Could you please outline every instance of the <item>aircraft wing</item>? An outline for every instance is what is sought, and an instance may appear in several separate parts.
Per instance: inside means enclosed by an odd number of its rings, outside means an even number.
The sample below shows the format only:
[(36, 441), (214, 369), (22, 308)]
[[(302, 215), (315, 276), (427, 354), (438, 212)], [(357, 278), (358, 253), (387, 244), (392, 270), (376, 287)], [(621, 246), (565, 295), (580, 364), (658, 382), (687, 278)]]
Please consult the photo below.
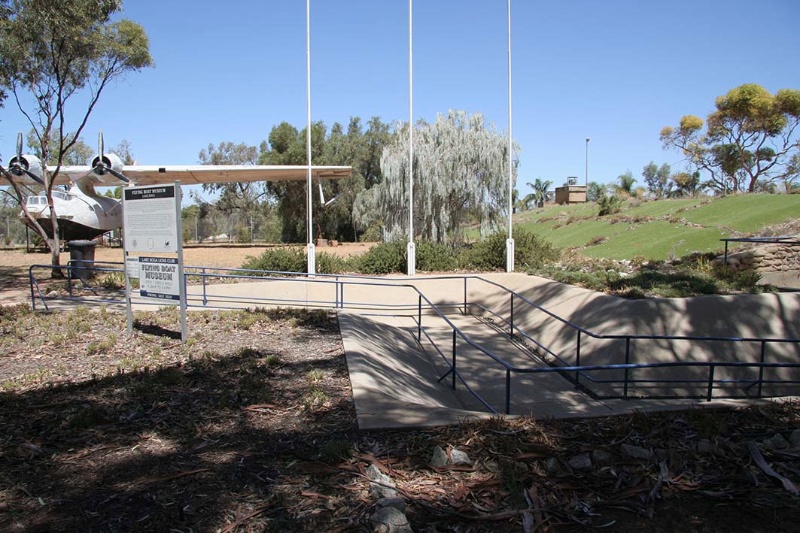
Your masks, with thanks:
[[(207, 183), (220, 183), (266, 181), (301, 181), (307, 179), (308, 166), (238, 165), (180, 165), (164, 166), (128, 165), (121, 168), (121, 173), (129, 179), (133, 185), (150, 185), (179, 182), (184, 185), (193, 185)], [(67, 185), (87, 178), (97, 186), (114, 186), (125, 185), (122, 181), (110, 174), (98, 174), (89, 166), (61, 166), (55, 181), (55, 185)], [(352, 168), (348, 166), (311, 166), (313, 179), (341, 179), (351, 176)], [(52, 174), (57, 167), (47, 167)]]

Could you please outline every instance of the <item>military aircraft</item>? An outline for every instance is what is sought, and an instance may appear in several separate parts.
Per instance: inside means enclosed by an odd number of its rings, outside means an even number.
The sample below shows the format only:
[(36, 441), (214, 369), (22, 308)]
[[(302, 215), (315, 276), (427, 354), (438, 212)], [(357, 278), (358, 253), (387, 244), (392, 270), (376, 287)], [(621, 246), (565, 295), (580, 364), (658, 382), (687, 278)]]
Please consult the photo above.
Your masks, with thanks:
[[(59, 168), (54, 181), (56, 186), (64, 186), (66, 190), (52, 189), (52, 198), (61, 238), (67, 241), (83, 239), (91, 239), (122, 226), (122, 206), (119, 200), (99, 195), (94, 186), (152, 185), (179, 182), (183, 185), (236, 182), (306, 180), (308, 176), (308, 166), (236, 165), (178, 165), (166, 166), (124, 165), (116, 154), (104, 152), (102, 131), (98, 139), (98, 154), (88, 166), (63, 166)], [(22, 133), (17, 138), (17, 154), (9, 163), (8, 170), (12, 180), (25, 185), (45, 185), (42, 164), (35, 155), (23, 154)], [(49, 204), (45, 192), (27, 197), (26, 208), (52, 239), (53, 233)], [(312, 177), (318, 181), (321, 202), (325, 207), (337, 198), (326, 201), (322, 192), (321, 180), (346, 178), (351, 174), (351, 166), (311, 166)], [(19, 216), (28, 226), (33, 225), (23, 210)], [(56, 166), (46, 166), (51, 176), (56, 172)]]

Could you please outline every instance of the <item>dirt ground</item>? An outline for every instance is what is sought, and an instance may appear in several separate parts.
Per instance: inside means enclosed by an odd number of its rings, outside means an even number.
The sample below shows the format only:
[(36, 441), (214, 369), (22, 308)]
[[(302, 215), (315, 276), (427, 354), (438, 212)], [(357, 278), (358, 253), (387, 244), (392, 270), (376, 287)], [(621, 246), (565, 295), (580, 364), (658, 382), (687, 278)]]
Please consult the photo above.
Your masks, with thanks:
[[(800, 403), (786, 403), (745, 409), (688, 411), (567, 421), (499, 418), (447, 427), (399, 431), (359, 431), (336, 315), (325, 311), (229, 311), (190, 313), (188, 343), (180, 344), (178, 313), (174, 309), (135, 314), (135, 334), (125, 334), (124, 314), (82, 309), (56, 313), (33, 313), (22, 305), (0, 310), (0, 531), (172, 531), (176, 532), (329, 531), (376, 531), (371, 519), (378, 510), (381, 486), (370, 483), (370, 466), (383, 473), (396, 490), (413, 531), (422, 533), (639, 531), (712, 533), (797, 531), (800, 509), (795, 481), (800, 474)], [(434, 465), (431, 461), (437, 446), (452, 458), (456, 450), (468, 456), (466, 464)]]
[[(179, 318), (174, 308), (136, 314), (134, 334), (126, 333), (124, 314), (82, 309), (38, 314), (21, 305), (0, 307), (0, 531), (227, 531), (373, 531), (381, 485), (369, 482), (368, 467), (375, 467), (394, 483), (412, 530), (420, 533), (521, 531), (526, 532), (584, 532), (588, 531), (729, 533), (733, 531), (795, 532), (800, 521), (800, 402), (787, 402), (741, 409), (686, 411), (577, 420), (494, 419), (448, 427), (400, 431), (359, 431), (346, 362), (336, 315), (325, 311), (201, 311), (189, 315), (189, 340), (181, 345)], [(0, 300), (18, 290), (26, 303), (26, 265), (49, 262), (48, 255), (0, 252)], [(186, 262), (235, 267), (264, 247), (186, 248)], [(437, 445), (451, 458), (456, 450), (468, 454), (469, 464), (431, 465)], [(121, 250), (98, 249), (96, 260), (121, 261)], [(343, 254), (361, 253), (367, 244), (324, 249)]]

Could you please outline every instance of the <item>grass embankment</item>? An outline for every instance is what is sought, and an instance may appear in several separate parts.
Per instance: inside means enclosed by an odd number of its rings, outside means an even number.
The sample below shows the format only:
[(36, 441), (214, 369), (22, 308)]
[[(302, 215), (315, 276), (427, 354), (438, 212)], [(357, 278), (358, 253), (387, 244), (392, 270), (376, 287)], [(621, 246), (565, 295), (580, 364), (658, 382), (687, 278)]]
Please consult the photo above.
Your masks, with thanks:
[(800, 195), (771, 195), (750, 194), (720, 198), (697, 198), (638, 202), (628, 201), (619, 213), (602, 217), (597, 216), (598, 207), (595, 203), (566, 206), (548, 206), (543, 209), (521, 213), (515, 216), (517, 226), (526, 228), (545, 237), (559, 248), (579, 248), (582, 255), (592, 258), (666, 260), (694, 253), (705, 253), (723, 250), (721, 238), (756, 234), (766, 228), (800, 216)]

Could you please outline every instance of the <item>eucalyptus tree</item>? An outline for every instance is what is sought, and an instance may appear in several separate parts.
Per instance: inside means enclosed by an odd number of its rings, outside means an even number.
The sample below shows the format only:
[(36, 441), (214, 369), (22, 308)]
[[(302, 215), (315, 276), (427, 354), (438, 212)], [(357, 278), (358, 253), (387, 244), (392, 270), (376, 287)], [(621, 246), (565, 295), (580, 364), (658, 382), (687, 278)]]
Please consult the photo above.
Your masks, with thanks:
[[(111, 21), (112, 16), (122, 9), (122, 0), (15, 0), (6, 3), (7, 9), (0, 18), (0, 83), (12, 96), (19, 110), (29, 122), (41, 147), (40, 160), (51, 160), (51, 150), (56, 153), (56, 169), (51, 173), (44, 171), (45, 191), (48, 197), (53, 227), (57, 227), (57, 216), (51, 199), (54, 182), (66, 155), (78, 141), (89, 117), (107, 86), (127, 73), (137, 71), (152, 65), (147, 35), (141, 25), (126, 19)], [(47, 238), (43, 228), (28, 214), (30, 222), (46, 241), (51, 251), (53, 266), (59, 266), (59, 239), (56, 231), (52, 240)], [(18, 186), (13, 187), (21, 205), (24, 191)], [(57, 141), (52, 148), (47, 140), (57, 131)], [(60, 269), (53, 269), (53, 275), (61, 275)]]
[[(72, 146), (63, 154), (62, 160), (62, 164), (67, 165), (85, 165), (89, 164), (89, 160), (95, 155), (95, 149), (84, 142), (82, 138), (74, 139), (72, 134), (67, 134), (63, 136), (67, 144)], [(34, 153), (42, 153), (45, 151), (49, 153), (49, 157), (47, 161), (48, 165), (58, 165), (58, 151), (56, 148), (59, 144), (62, 137), (61, 132), (57, 129), (53, 130), (49, 137), (49, 145), (43, 151), (40, 140), (36, 133), (33, 129), (26, 134), (26, 141), (28, 150)]]
[(652, 161), (643, 167), (642, 175), (648, 190), (652, 194), (658, 199), (664, 198), (665, 196), (669, 196), (671, 182), (670, 178), (671, 174), (671, 168), (669, 164), (663, 163), (660, 167)]
[(680, 149), (694, 169), (706, 170), (710, 175), (709, 185), (720, 192), (755, 191), (758, 184), (765, 184), (791, 178), (792, 169), (791, 160), (800, 150), (797, 134), (800, 123), (800, 89), (782, 89), (773, 94), (758, 84), (744, 84), (717, 98), (715, 102), (716, 111), (709, 114), (705, 122), (697, 116), (687, 115), (681, 118), (677, 128), (666, 127), (661, 130), (660, 137), (665, 148)]
[[(509, 155), (506, 137), (486, 124), (482, 115), (450, 110), (447, 115), (439, 115), (434, 123), (419, 122), (414, 126), (413, 205), (415, 236), (438, 243), (452, 242), (463, 238), (462, 229), (465, 223), (472, 220), (480, 225), (482, 235), (493, 229), (498, 229), (506, 219), (508, 200), (508, 165), (512, 164), (515, 178), (518, 161)], [(359, 226), (364, 228), (378, 221), (383, 225), (386, 240), (400, 238), (408, 232), (408, 123), (401, 127), (395, 139), (385, 147), (381, 159), (383, 181), (360, 196), (354, 207), (354, 218)]]
[[(258, 213), (259, 200), (268, 194), (264, 182), (234, 182), (230, 183), (203, 183), (203, 191), (220, 194), (214, 207), (224, 216), (226, 234), (231, 235), (241, 228), (247, 228), (246, 234), (252, 240), (252, 229), (254, 225), (254, 215)], [(258, 148), (242, 143), (237, 144), (229, 141), (224, 141), (216, 145), (210, 143), (207, 148), (202, 149), (198, 155), (201, 165), (255, 165), (258, 161)]]

